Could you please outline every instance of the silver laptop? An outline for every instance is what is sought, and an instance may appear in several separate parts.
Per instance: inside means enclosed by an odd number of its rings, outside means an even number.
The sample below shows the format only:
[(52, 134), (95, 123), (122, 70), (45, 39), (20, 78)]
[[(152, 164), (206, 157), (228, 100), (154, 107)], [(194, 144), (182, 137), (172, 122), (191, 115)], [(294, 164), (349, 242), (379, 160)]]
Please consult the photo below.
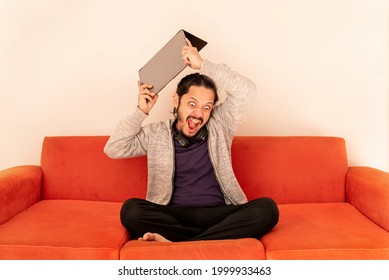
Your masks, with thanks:
[(158, 93), (173, 79), (186, 67), (182, 59), (181, 51), (184, 45), (186, 45), (185, 38), (189, 39), (192, 45), (200, 51), (207, 43), (207, 42), (195, 36), (184, 30), (180, 30), (177, 34), (146, 63), (139, 71), (139, 77), (142, 84), (144, 83), (153, 85), (152, 92)]

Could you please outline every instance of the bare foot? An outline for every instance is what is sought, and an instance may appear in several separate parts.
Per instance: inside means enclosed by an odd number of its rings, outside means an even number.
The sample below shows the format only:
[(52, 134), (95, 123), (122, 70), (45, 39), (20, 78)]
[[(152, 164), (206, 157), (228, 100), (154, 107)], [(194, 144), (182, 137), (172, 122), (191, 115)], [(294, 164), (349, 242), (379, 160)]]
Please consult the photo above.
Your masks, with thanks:
[(172, 242), (161, 235), (157, 233), (152, 233), (148, 232), (144, 234), (143, 237), (140, 237), (139, 240), (144, 241), (149, 241), (166, 242)]

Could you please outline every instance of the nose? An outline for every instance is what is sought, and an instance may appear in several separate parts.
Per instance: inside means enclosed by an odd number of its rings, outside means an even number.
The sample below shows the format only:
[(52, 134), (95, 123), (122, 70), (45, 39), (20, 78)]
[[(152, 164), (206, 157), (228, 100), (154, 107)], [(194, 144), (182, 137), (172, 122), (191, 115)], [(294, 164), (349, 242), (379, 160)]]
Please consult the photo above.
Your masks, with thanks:
[(192, 115), (197, 118), (203, 118), (203, 111), (201, 109), (197, 108), (192, 111)]

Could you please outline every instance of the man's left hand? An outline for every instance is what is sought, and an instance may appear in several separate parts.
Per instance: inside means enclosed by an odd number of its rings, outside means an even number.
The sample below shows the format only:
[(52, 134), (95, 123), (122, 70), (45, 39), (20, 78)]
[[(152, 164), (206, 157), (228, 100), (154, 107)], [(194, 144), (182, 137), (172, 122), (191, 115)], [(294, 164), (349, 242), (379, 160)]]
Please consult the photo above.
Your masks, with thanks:
[(200, 70), (203, 62), (203, 60), (198, 51), (197, 48), (193, 47), (190, 41), (186, 38), (185, 39), (187, 45), (183, 47), (182, 52), (182, 58), (185, 64), (193, 69)]

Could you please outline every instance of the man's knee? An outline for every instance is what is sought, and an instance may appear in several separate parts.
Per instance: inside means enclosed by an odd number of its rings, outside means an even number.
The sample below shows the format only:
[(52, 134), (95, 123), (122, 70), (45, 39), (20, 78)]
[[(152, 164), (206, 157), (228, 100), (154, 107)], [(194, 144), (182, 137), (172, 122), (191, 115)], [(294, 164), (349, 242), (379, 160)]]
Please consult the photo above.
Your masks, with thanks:
[(278, 223), (279, 219), (279, 212), (278, 207), (276, 203), (273, 199), (266, 197), (261, 197), (263, 198), (258, 198), (249, 202), (250, 203), (251, 203), (253, 208), (254, 206), (258, 212), (258, 213), (262, 220), (262, 224), (264, 219), (271, 229), (273, 227)]
[(142, 219), (142, 215), (141, 206), (144, 202), (144, 200), (142, 199), (136, 198), (132, 198), (127, 200), (123, 203), (120, 213), (120, 218), (122, 223), (127, 229), (132, 226), (136, 225), (138, 221)]

